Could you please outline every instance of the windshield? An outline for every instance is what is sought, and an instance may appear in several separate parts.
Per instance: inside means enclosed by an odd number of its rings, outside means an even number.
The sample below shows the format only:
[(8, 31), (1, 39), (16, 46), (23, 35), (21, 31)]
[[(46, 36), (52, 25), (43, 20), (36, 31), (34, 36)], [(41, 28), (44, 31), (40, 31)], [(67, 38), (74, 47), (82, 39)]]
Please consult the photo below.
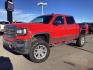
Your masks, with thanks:
[(50, 16), (40, 16), (31, 21), (32, 22), (39, 23), (43, 23), (48, 24), (52, 18), (52, 16), (48, 15)]

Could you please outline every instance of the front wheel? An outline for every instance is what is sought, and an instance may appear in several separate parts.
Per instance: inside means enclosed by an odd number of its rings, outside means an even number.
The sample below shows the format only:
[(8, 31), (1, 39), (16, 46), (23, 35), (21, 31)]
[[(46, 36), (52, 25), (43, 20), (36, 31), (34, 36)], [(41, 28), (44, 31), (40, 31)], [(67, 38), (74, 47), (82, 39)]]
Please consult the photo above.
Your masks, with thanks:
[(30, 49), (29, 56), (30, 60), (36, 63), (40, 63), (45, 61), (48, 57), (50, 53), (50, 49), (49, 46), (45, 41), (41, 40), (38, 40), (33, 42), (32, 41), (32, 45)]
[(76, 42), (76, 45), (80, 47), (83, 47), (85, 44), (85, 35), (80, 35)]

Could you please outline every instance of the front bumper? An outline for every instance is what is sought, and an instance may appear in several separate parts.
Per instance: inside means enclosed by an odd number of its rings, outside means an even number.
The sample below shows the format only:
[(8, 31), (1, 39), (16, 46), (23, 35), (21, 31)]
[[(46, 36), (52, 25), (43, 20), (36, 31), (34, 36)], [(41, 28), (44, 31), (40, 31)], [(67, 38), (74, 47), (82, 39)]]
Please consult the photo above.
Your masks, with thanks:
[(31, 46), (31, 40), (16, 40), (12, 42), (11, 42), (4, 40), (3, 41), (3, 45), (8, 48), (15, 52), (22, 54), (28, 54), (29, 52), (29, 50)]

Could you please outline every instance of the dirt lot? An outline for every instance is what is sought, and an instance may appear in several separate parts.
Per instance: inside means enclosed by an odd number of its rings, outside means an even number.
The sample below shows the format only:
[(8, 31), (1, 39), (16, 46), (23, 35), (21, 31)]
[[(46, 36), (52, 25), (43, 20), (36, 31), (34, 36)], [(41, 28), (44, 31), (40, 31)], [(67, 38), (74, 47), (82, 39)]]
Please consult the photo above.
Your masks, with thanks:
[(14, 54), (10, 52), (3, 48), (2, 41), (2, 36), (0, 36), (0, 70), (93, 70), (93, 35), (89, 35), (88, 37), (87, 35), (87, 40), (85, 41), (87, 41), (86, 45), (82, 48), (75, 48), (77, 47), (73, 44), (65, 45), (64, 44), (59, 46), (60, 45), (56, 45), (56, 47), (52, 47), (51, 49), (51, 53), (47, 61), (37, 64), (39, 63), (34, 63), (28, 60), (28, 59), (21, 55)]

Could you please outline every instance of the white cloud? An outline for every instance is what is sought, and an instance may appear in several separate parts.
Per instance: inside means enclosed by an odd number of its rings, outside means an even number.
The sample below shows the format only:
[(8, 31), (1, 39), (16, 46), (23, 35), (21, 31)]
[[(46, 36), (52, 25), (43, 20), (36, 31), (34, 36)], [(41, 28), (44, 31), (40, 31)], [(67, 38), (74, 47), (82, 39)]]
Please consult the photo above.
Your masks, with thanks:
[(0, 21), (4, 21), (3, 20), (5, 21), (7, 16), (6, 15), (6, 11), (4, 9), (0, 9)]
[[(13, 20), (16, 21), (14, 20), (18, 21), (22, 21), (27, 22), (33, 19), (35, 17), (39, 15), (37, 14), (24, 13), (24, 12), (19, 10), (15, 10), (13, 13)], [(7, 15), (6, 17), (6, 11), (4, 9), (0, 9), (0, 20), (6, 20), (7, 18), (6, 19)]]

